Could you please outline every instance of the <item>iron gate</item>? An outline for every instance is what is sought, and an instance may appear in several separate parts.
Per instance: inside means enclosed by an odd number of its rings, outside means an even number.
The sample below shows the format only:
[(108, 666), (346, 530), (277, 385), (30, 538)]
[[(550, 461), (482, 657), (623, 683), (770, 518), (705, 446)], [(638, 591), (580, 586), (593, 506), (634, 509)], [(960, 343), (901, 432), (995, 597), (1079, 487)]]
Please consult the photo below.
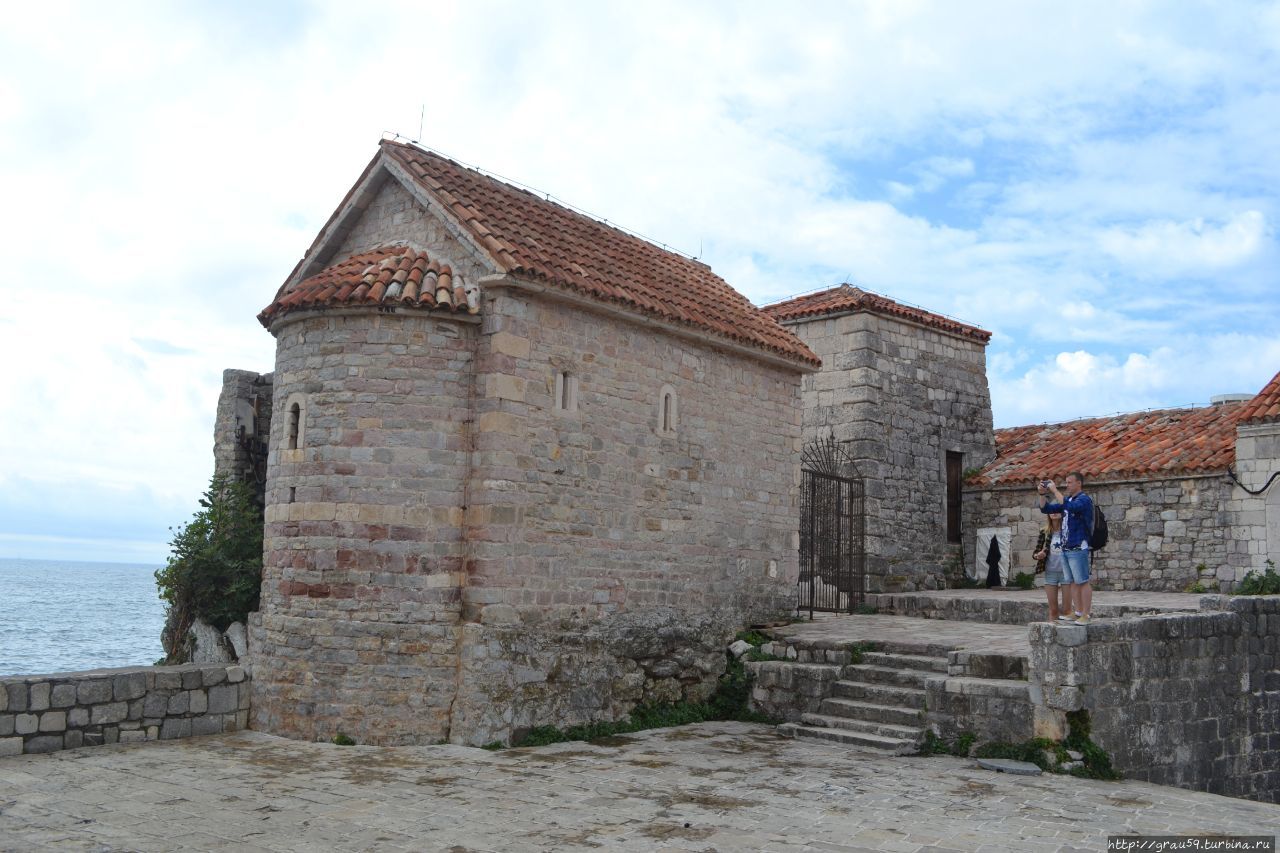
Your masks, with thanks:
[(863, 481), (854, 475), (857, 469), (832, 438), (818, 441), (806, 448), (802, 472), (801, 497), (799, 609), (809, 609), (810, 619), (815, 611), (852, 612), (863, 602), (865, 587), (865, 506)]

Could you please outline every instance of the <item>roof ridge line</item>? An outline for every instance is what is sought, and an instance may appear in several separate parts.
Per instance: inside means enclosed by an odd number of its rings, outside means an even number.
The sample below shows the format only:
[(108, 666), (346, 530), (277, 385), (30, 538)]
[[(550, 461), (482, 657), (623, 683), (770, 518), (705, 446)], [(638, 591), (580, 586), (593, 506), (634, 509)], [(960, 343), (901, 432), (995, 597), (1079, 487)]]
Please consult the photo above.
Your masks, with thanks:
[(390, 131), (384, 131), (382, 141), (410, 146), (445, 159), (461, 167), (498, 181), (530, 194), (543, 201), (551, 203), (633, 238), (638, 239), (667, 252), (710, 269), (709, 265), (698, 257), (593, 213), (548, 192), (454, 157), (420, 142)]
[(868, 295), (881, 298), (905, 307), (943, 318), (962, 325), (983, 331), (989, 331), (975, 323), (895, 297), (869, 289), (863, 285), (847, 281), (836, 285), (824, 287), (796, 294), (771, 302), (761, 303), (758, 307), (764, 309), (777, 306), (790, 301), (800, 299), (822, 293), (838, 290), (843, 287), (847, 287), (858, 290)]

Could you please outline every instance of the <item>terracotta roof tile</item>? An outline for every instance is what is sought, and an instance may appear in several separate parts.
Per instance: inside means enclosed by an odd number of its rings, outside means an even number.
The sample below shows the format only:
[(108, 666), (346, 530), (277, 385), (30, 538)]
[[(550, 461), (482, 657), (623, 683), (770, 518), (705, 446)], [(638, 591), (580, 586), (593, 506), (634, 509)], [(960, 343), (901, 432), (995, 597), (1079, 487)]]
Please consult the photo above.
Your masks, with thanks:
[(1247, 404), (1230, 402), (1208, 407), (1159, 410), (1061, 423), (1015, 427), (995, 431), (996, 459), (967, 482), (973, 486), (1029, 483), (1045, 477), (1062, 479), (1069, 471), (1080, 471), (1088, 479), (1121, 479), (1225, 471), (1235, 460), (1236, 429)]
[(984, 343), (989, 340), (991, 333), (980, 328), (962, 323), (947, 317), (896, 302), (886, 297), (849, 284), (843, 284), (827, 290), (790, 299), (763, 307), (762, 311), (780, 322), (835, 313), (863, 311), (898, 318)]
[(469, 295), (461, 277), (455, 277), (450, 267), (431, 260), (426, 254), (405, 246), (385, 246), (349, 257), (294, 285), (282, 287), (271, 304), (257, 316), (264, 327), (286, 313), (298, 310), (360, 305), (394, 304), (401, 307), (423, 309), (444, 309), (475, 314), (480, 309), (475, 289)]
[(812, 366), (821, 362), (794, 334), (763, 313), (703, 264), (684, 257), (529, 192), (467, 168), (434, 153), (386, 139), (382, 150), (455, 216), (505, 272), (520, 275), (677, 324), (681, 324)]
[(1280, 420), (1280, 373), (1277, 373), (1263, 389), (1251, 400), (1246, 403), (1241, 418), (1241, 422), (1259, 423)]

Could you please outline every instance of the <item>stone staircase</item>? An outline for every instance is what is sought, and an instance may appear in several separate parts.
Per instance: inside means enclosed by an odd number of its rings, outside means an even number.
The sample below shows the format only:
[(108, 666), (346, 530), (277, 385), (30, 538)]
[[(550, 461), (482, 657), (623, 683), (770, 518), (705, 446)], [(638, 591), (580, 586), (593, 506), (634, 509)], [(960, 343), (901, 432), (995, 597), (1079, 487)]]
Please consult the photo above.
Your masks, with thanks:
[(862, 653), (860, 664), (845, 665), (840, 672), (840, 678), (832, 686), (832, 695), (822, 700), (818, 713), (803, 713), (799, 722), (784, 723), (777, 728), (783, 736), (836, 742), (896, 755), (915, 753), (924, 739), (925, 696), (924, 683), (927, 678), (948, 675), (948, 660), (945, 653), (938, 655), (884, 651)]

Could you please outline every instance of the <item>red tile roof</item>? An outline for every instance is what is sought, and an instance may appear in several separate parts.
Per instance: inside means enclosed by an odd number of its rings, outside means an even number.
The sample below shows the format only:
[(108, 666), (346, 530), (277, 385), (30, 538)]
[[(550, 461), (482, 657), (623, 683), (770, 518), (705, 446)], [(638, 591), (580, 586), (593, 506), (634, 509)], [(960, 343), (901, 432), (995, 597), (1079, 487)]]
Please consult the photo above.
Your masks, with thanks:
[(834, 288), (786, 300), (761, 308), (766, 314), (781, 322), (834, 313), (862, 311), (898, 318), (984, 343), (989, 340), (991, 333), (975, 326), (965, 324), (950, 318), (896, 302), (884, 296), (870, 292), (849, 284), (843, 284)]
[(383, 140), (381, 150), (408, 173), (422, 188), (448, 210), (506, 273), (523, 276), (670, 322), (691, 327), (813, 366), (822, 363), (791, 331), (784, 329), (704, 265), (516, 187), (467, 168), (434, 153), (395, 141)]
[(450, 267), (431, 260), (426, 254), (405, 246), (386, 246), (351, 256), (291, 286), (283, 286), (272, 303), (257, 316), (265, 327), (275, 319), (291, 311), (339, 306), (391, 304), (411, 308), (461, 311), (474, 314), (479, 310), (474, 294), (469, 301), (461, 279), (454, 276)]
[(1241, 422), (1259, 423), (1280, 420), (1280, 373), (1277, 373), (1263, 389), (1251, 400), (1246, 403), (1241, 418)]
[(1052, 424), (1015, 427), (995, 431), (997, 458), (967, 482), (973, 486), (1029, 483), (1045, 477), (1061, 479), (1071, 471), (1080, 471), (1088, 479), (1112, 480), (1222, 471), (1234, 463), (1236, 430), (1246, 403), (1230, 402), (1202, 408), (1168, 409)]

